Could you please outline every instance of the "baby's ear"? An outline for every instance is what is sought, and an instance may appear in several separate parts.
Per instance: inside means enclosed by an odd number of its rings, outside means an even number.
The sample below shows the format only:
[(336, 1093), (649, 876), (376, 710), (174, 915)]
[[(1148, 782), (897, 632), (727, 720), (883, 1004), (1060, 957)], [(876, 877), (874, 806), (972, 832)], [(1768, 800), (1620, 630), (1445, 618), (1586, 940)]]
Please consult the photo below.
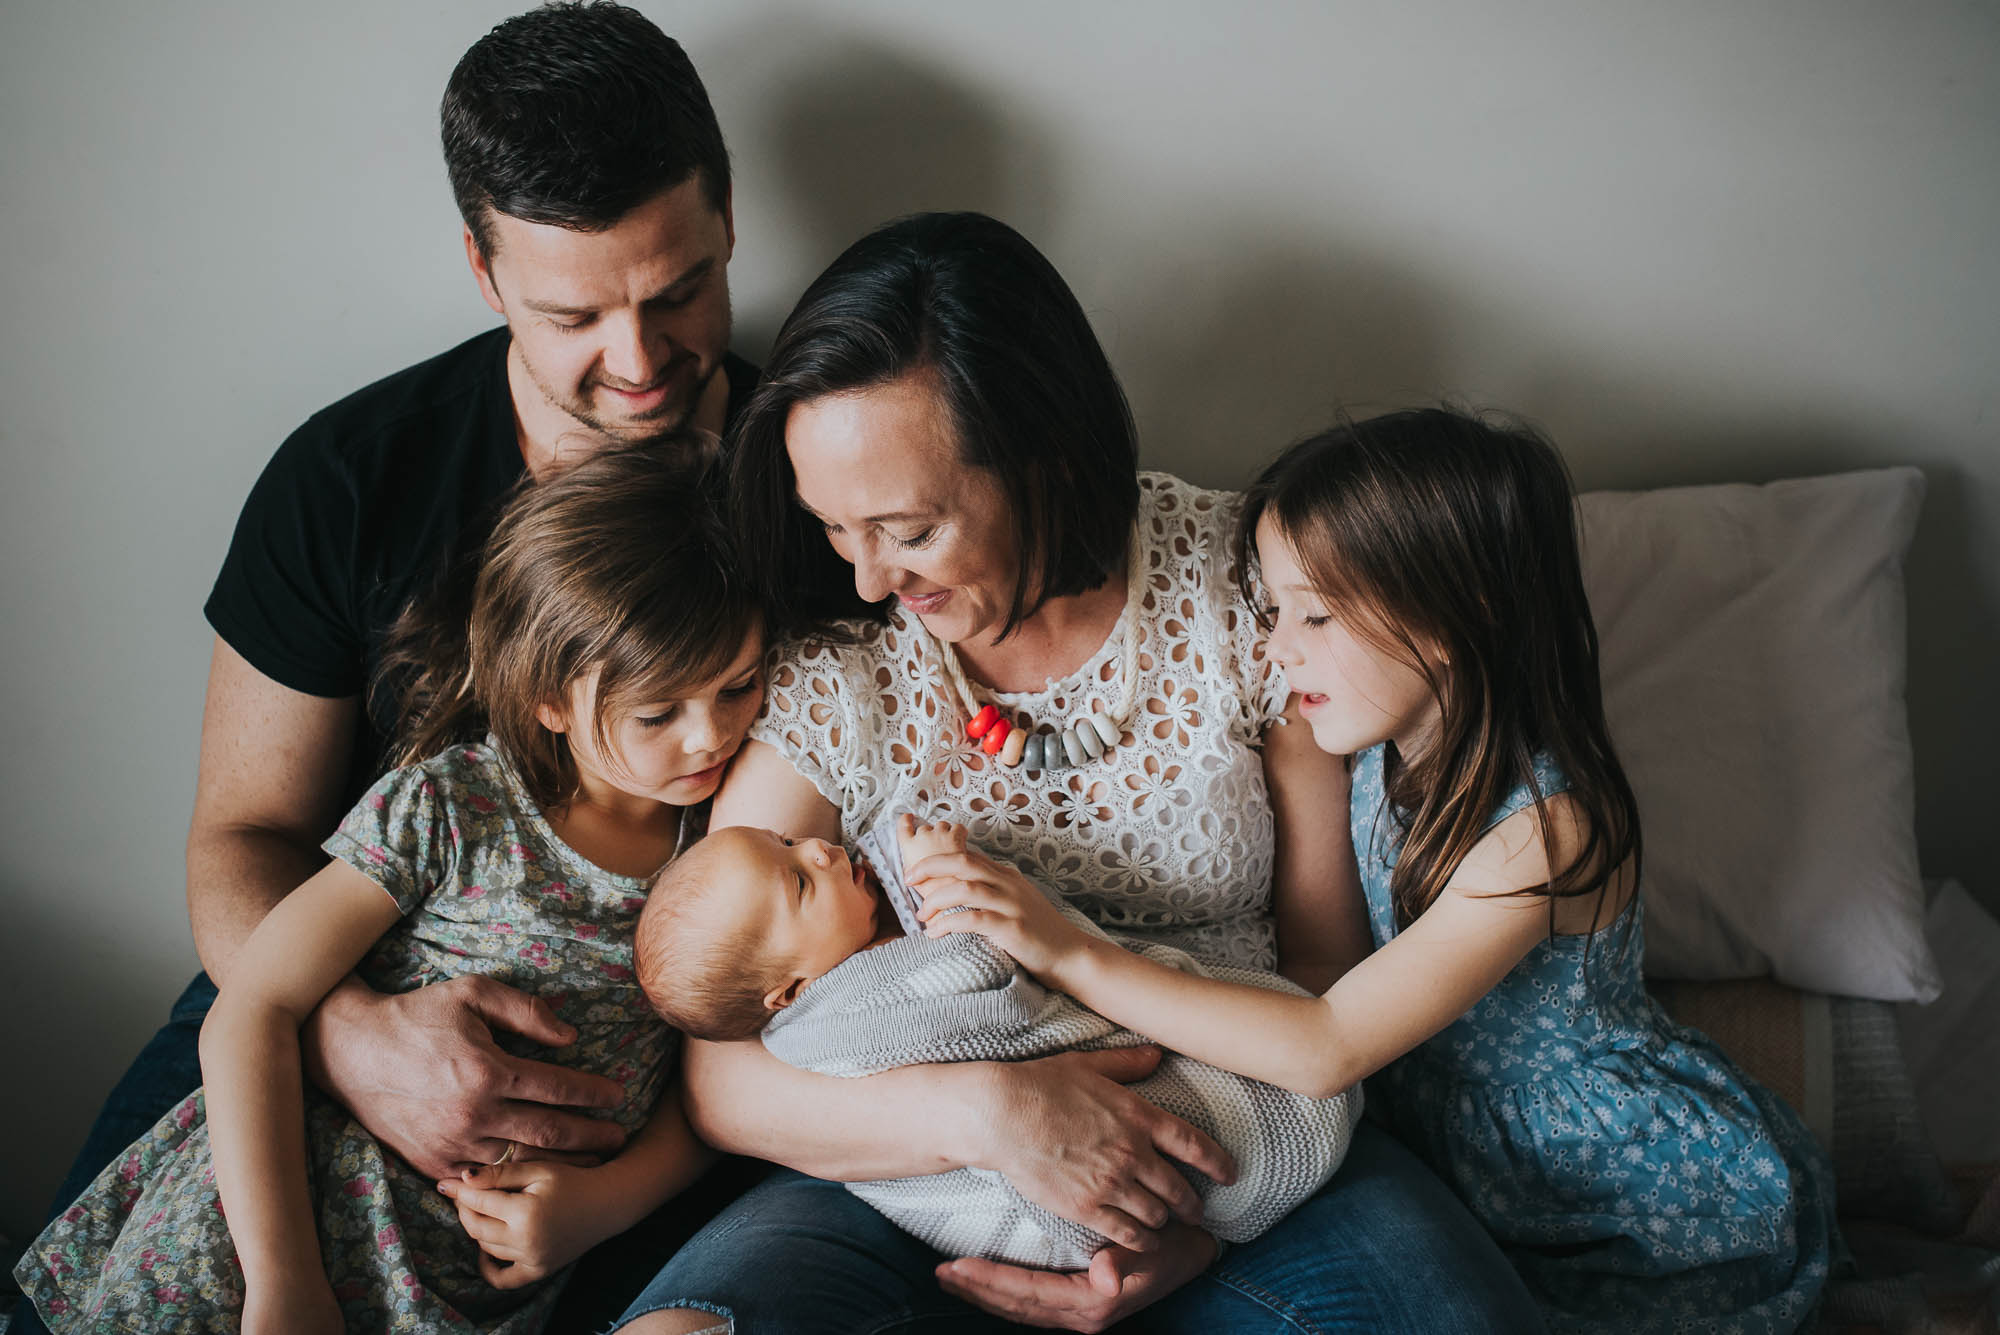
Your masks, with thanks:
[(796, 976), (769, 991), (764, 998), (764, 1003), (769, 1011), (774, 1012), (781, 1011), (794, 1003), (811, 980), (804, 977)]

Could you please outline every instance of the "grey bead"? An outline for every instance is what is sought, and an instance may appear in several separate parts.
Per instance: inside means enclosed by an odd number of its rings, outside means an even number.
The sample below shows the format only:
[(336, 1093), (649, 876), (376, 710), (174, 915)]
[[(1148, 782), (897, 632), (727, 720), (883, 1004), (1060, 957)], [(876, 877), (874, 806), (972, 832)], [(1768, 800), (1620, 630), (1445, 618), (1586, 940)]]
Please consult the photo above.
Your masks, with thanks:
[(1038, 770), (1043, 768), (1043, 752), (1044, 742), (1040, 734), (1027, 738), (1021, 760), (1022, 767), (1029, 770)]

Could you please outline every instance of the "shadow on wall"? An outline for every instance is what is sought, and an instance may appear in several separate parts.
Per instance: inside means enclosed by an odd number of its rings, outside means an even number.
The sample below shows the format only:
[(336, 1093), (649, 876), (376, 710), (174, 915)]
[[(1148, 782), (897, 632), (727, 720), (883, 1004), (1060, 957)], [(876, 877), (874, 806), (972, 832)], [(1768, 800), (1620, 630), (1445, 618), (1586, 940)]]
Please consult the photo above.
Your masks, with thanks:
[[(1000, 101), (889, 45), (798, 15), (742, 29), (718, 45), (706, 62), (774, 95), (735, 110), (731, 131), (736, 163), (772, 180), (787, 233), (799, 239), (809, 260), (806, 281), (853, 241), (892, 217), (928, 210), (977, 210), (1005, 220), (1033, 239), (1050, 236), (1061, 175), (1055, 144), (1037, 126), (1004, 112)], [(742, 346), (767, 347), (788, 308), (739, 312)], [(763, 51), (812, 51), (809, 66), (775, 68)], [(780, 26), (784, 41), (771, 39)]]
[[(1196, 202), (1169, 219), (1133, 218), (1131, 243), (1091, 273), (1066, 272), (1089, 306), (1092, 289), (1144, 295), (1090, 313), (1133, 402), (1147, 462), (1209, 485), (1241, 485), (1284, 445), (1337, 417), (1442, 400), (1519, 412), (1551, 430), (1585, 489), (1753, 481), (1911, 462), (1925, 469), (1931, 485), (1910, 561), (1910, 717), (1918, 751), (1919, 823), (1929, 874), (1961, 874), (1997, 909), (2000, 896), (1975, 847), (1986, 818), (1973, 810), (1996, 748), (1962, 721), (1987, 716), (1987, 683), (2000, 675), (2000, 591), (1978, 581), (1993, 542), (1979, 533), (1982, 481), (1913, 444), (1898, 422), (1872, 419), (1865, 405), (1827, 403), (1822, 386), (1769, 384), (1745, 404), (1740, 385), (1704, 384), (1672, 369), (1676, 359), (1600, 344), (1521, 309), (1494, 309), (1428, 275), (1396, 240), (1347, 232), (1338, 218), (1318, 220)], [(766, 178), (808, 260), (802, 283), (854, 239), (888, 218), (923, 209), (976, 209), (1006, 220), (1054, 256), (1078, 224), (1065, 213), (1066, 162), (1060, 134), (896, 47), (799, 16), (785, 19), (783, 43), (769, 21), (736, 32), (711, 61), (755, 87), (782, 90), (735, 116), (738, 161)], [(743, 311), (744, 346), (768, 346), (785, 310)], [(781, 68), (768, 52), (813, 50), (809, 68)], [(1172, 243), (1149, 254), (1144, 231), (1165, 227)]]
[(104, 934), (79, 940), (76, 906), (89, 903), (94, 892), (78, 887), (66, 894), (8, 884), (0, 889), (0, 901), (9, 905), (9, 940), (36, 945), (12, 960), (0, 992), (0, 1006), (13, 1018), (6, 1049), (12, 1096), (0, 1102), (0, 1145), (8, 1149), (3, 1164), (9, 1176), (0, 1186), (0, 1231), (22, 1244), (41, 1229), (43, 1215), (108, 1092), (156, 1028), (166, 1020), (172, 1000), (198, 968), (185, 932), (165, 950), (162, 937)]

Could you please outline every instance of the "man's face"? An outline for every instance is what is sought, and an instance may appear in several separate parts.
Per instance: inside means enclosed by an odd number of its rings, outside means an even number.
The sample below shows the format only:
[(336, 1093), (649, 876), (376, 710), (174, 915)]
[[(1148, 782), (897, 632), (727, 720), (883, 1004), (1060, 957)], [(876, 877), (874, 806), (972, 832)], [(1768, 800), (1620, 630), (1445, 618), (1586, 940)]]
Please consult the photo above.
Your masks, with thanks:
[(586, 232), (492, 214), (493, 254), (481, 255), (467, 230), (467, 252), (487, 303), (507, 320), (517, 361), (541, 403), (524, 402), (517, 381), (515, 403), (530, 434), (566, 435), (581, 426), (604, 444), (654, 438), (688, 424), (726, 354), (731, 326), (726, 269), (734, 245), (731, 212), (709, 207), (700, 173), (638, 206), (605, 231)]

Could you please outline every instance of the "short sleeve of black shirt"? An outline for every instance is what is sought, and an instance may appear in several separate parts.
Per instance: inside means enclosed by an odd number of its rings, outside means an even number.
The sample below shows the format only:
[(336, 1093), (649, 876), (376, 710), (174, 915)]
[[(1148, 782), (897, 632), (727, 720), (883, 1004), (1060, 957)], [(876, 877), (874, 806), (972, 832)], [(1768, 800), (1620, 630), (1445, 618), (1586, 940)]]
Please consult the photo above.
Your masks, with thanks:
[[(252, 666), (275, 682), (306, 694), (334, 698), (362, 695), (373, 676), (384, 634), (409, 600), (486, 528), (485, 520), (524, 474), (506, 371), (509, 332), (502, 326), (367, 387), (316, 414), (283, 443), (252, 487), (204, 612), (214, 631)], [(352, 785), (364, 785), (378, 772), (395, 720), (361, 711)], [(757, 368), (732, 354), (726, 359), (732, 421), (756, 383)]]
[[(369, 386), (313, 416), (281, 445), (249, 494), (204, 613), (215, 631), (258, 672), (301, 693), (332, 698), (361, 695), (369, 679), (383, 635), (409, 598), (524, 471), (505, 374), (508, 333), (501, 327)], [(358, 764), (372, 774), (382, 748), (381, 728), (364, 720)]]

